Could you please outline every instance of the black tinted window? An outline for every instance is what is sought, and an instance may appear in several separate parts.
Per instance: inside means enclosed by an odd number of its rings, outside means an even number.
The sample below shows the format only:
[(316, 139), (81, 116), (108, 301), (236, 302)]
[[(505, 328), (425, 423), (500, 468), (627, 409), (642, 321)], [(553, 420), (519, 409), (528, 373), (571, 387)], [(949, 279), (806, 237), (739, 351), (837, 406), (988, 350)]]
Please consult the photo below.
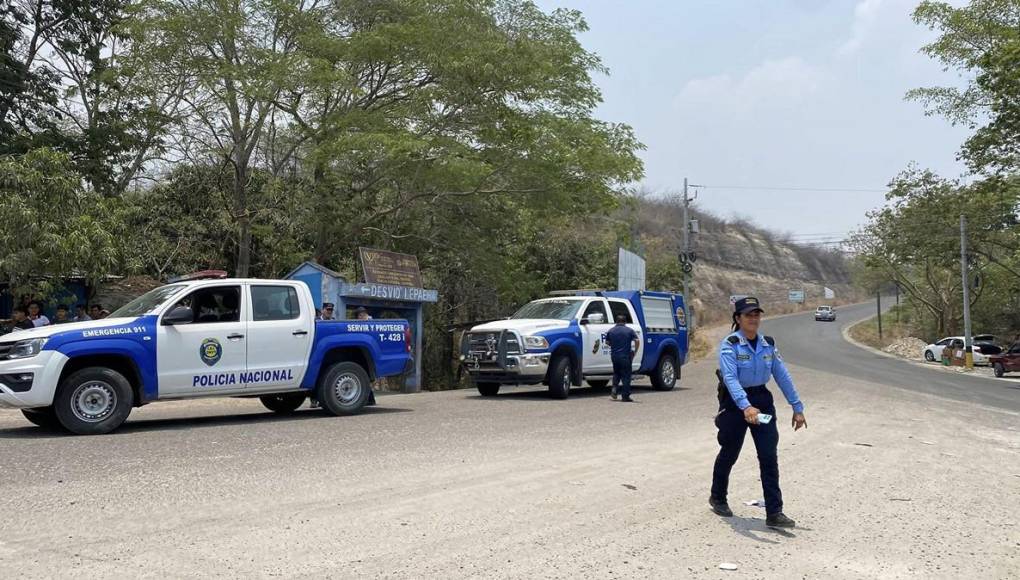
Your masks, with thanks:
[(287, 286), (252, 286), (253, 316), (254, 321), (290, 320), (298, 318), (300, 314), (297, 292), (294, 288)]
[(608, 321), (605, 308), (603, 301), (599, 300), (590, 303), (583, 314), (583, 318), (587, 319), (590, 315), (598, 313), (598, 314), (602, 314), (604, 321)]
[(611, 322), (616, 322), (617, 316), (622, 315), (626, 318), (625, 322), (630, 325), (633, 321), (626, 303), (614, 301), (610, 301), (609, 303), (612, 314), (612, 318)]
[(193, 323), (236, 322), (240, 320), (240, 286), (235, 286), (204, 288), (193, 292), (177, 303), (175, 307), (184, 306), (192, 309), (194, 316)]

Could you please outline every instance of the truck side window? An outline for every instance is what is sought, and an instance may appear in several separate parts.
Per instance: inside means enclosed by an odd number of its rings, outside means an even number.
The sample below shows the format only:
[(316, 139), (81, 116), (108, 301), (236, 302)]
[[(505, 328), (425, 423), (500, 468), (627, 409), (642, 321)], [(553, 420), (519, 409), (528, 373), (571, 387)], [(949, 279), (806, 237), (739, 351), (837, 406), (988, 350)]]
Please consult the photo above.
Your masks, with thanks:
[(300, 310), (297, 292), (294, 288), (287, 286), (251, 286), (253, 309), (253, 321), (273, 321), (297, 319), (300, 315)]
[(592, 314), (600, 313), (603, 317), (604, 322), (610, 322), (610, 320), (607, 316), (603, 300), (597, 300), (591, 302), (584, 311), (582, 319), (587, 319)]
[(608, 322), (616, 323), (616, 316), (623, 315), (626, 319), (626, 324), (632, 324), (633, 322), (627, 303), (610, 300), (609, 303), (612, 313), (612, 317)]
[(185, 306), (192, 309), (195, 317), (192, 323), (236, 322), (240, 320), (240, 286), (235, 286), (203, 288), (191, 293), (178, 302), (175, 306)]

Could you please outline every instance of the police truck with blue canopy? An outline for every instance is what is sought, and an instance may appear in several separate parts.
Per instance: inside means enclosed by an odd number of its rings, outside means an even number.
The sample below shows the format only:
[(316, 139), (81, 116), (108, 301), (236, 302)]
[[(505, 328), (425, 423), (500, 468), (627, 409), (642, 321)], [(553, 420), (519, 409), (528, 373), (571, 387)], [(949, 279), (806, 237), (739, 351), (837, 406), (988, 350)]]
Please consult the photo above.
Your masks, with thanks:
[(337, 416), (359, 412), (372, 398), (371, 383), (375, 378), (401, 375), (411, 367), (409, 324), (404, 320), (317, 321), (309, 287), (300, 281), (244, 279), (217, 279), (171, 283), (148, 292), (101, 320), (35, 328), (0, 337), (0, 407), (20, 408), (28, 420), (40, 426), (61, 426), (79, 435), (111, 432), (125, 421), (132, 408), (156, 401), (216, 396), (258, 397), (268, 409), (278, 412), (292, 412), (310, 397), (317, 400), (326, 411)]
[(648, 291), (565, 291), (527, 304), (511, 317), (473, 327), (462, 335), (460, 360), (482, 396), (495, 396), (503, 385), (547, 385), (553, 398), (567, 398), (572, 386), (579, 386), (585, 381), (595, 387), (605, 387), (612, 378), (612, 363), (605, 337), (617, 315), (622, 315), (639, 336), (640, 345), (633, 362), (634, 373), (649, 376), (655, 389), (671, 391), (679, 380), (681, 365), (687, 361), (688, 337), (683, 298), (680, 294)]

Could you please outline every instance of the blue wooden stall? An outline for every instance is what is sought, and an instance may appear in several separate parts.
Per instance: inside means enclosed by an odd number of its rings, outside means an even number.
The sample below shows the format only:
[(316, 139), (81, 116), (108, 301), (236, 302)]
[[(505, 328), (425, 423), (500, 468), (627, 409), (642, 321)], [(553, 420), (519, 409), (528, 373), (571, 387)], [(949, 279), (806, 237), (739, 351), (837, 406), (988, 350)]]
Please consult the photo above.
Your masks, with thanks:
[(286, 275), (286, 279), (302, 281), (309, 287), (316, 307), (321, 309), (323, 303), (334, 303), (337, 319), (354, 318), (353, 310), (363, 306), (374, 319), (401, 318), (408, 320), (411, 325), (413, 346), (412, 352), (415, 363), (414, 372), (406, 378), (403, 387), (404, 392), (418, 392), (422, 389), (423, 313), (424, 304), (438, 302), (438, 290), (381, 284), (349, 282), (340, 274), (317, 263), (306, 261)]

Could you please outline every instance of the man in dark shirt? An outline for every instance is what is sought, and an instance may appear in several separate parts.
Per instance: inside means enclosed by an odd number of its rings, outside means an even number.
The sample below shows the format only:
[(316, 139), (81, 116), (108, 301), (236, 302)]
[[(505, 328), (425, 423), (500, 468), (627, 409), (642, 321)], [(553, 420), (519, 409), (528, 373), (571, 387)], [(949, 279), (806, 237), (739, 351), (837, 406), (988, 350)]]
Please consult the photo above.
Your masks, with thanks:
[(630, 396), (631, 388), (632, 362), (640, 343), (637, 333), (626, 324), (626, 316), (617, 314), (615, 326), (607, 332), (605, 339), (611, 350), (611, 358), (613, 367), (612, 392), (611, 397), (615, 400), (619, 391), (623, 402), (633, 402)]
[(19, 306), (14, 308), (13, 313), (13, 320), (12, 331), (19, 330), (28, 330), (35, 327), (33, 321), (28, 318), (28, 313), (26, 308)]

